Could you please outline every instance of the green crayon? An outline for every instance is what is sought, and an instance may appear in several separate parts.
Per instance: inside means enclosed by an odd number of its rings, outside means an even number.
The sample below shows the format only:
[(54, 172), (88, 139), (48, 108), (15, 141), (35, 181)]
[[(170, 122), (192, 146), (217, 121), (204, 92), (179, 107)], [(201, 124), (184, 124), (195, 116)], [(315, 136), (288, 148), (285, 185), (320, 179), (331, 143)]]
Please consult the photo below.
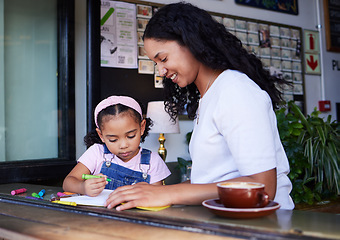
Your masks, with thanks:
[[(92, 175), (88, 174), (82, 174), (82, 179), (86, 179), (85, 180), (93, 178), (102, 178), (103, 176)], [(108, 178), (105, 180), (110, 181), (112, 180)]]
[(32, 194), (33, 198), (34, 197), (42, 199), (42, 197), (38, 194), (34, 192)]

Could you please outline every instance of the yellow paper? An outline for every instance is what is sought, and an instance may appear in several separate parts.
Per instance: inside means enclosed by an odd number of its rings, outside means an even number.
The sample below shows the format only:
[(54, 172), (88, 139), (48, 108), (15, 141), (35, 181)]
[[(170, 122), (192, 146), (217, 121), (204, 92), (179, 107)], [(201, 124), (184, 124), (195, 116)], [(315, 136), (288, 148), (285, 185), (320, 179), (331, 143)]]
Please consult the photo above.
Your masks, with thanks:
[[(170, 205), (166, 206), (156, 207), (137, 207), (135, 208), (145, 210), (152, 211), (159, 211), (170, 207)], [(122, 205), (124, 204), (126, 203), (122, 203)]]
[(136, 207), (136, 208), (144, 210), (153, 211), (159, 211), (170, 207), (170, 204), (169, 206), (157, 207)]

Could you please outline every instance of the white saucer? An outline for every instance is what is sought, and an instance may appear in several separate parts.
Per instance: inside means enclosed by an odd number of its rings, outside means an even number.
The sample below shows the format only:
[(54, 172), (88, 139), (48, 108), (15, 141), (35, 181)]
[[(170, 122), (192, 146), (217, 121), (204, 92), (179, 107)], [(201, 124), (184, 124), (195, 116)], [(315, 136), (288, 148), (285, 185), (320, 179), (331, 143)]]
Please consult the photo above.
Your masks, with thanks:
[(216, 199), (211, 199), (203, 201), (202, 205), (207, 208), (212, 212), (217, 215), (224, 217), (233, 218), (254, 218), (266, 216), (273, 213), (278, 209), (280, 208), (280, 204), (273, 201), (269, 201), (268, 205), (264, 207), (260, 208), (227, 208), (222, 204), (218, 198)]

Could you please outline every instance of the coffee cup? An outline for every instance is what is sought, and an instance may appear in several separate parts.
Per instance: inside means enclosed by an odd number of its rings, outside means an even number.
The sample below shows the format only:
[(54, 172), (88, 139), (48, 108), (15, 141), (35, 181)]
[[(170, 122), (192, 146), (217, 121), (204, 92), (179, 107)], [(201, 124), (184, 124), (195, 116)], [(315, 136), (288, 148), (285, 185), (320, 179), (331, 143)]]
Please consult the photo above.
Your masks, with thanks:
[(221, 202), (225, 207), (230, 208), (258, 208), (266, 206), (269, 202), (269, 198), (268, 194), (264, 191), (265, 185), (261, 183), (245, 182), (223, 182), (217, 184), (218, 192), (219, 197)]

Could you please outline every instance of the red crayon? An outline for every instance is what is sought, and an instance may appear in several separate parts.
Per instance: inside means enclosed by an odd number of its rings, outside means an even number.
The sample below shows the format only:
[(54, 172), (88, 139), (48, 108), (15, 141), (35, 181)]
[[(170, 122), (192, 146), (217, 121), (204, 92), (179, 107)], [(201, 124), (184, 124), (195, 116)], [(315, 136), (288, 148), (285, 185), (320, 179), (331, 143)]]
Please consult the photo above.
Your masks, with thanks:
[(11, 193), (11, 195), (14, 195), (24, 193), (28, 190), (24, 188), (22, 188), (20, 189), (12, 190)]

